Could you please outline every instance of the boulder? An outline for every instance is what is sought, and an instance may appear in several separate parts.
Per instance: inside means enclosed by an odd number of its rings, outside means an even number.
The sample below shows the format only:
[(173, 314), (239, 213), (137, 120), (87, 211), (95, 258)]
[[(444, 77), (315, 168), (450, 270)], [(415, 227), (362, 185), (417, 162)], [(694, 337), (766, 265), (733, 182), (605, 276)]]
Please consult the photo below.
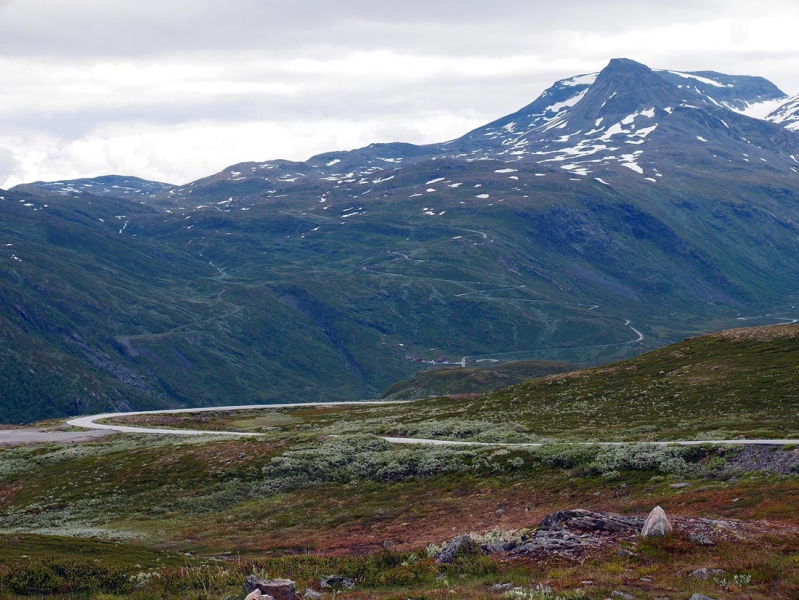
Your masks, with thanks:
[(484, 553), (482, 549), (468, 534), (458, 536), (448, 543), (436, 559), (436, 564), (450, 564), (457, 558), (468, 556), (480, 555)]
[(246, 596), (244, 600), (273, 600), (275, 599), (271, 596), (263, 594), (259, 589), (255, 589), (255, 590)]
[(713, 576), (726, 574), (726, 571), (719, 569), (713, 569), (701, 568), (689, 573), (688, 577), (697, 578), (703, 580), (708, 580)]
[(693, 594), (690, 598), (689, 600), (716, 600), (711, 597), (701, 594)]
[(259, 598), (263, 600), (267, 600), (266, 596), (270, 597), (274, 600), (295, 600), (295, 583), (287, 579), (263, 580), (251, 575), (247, 579), (244, 585), (245, 593), (252, 595), (256, 591), (261, 592), (261, 596), (252, 596), (252, 598)]
[(352, 589), (355, 585), (355, 581), (348, 578), (336, 575), (331, 575), (320, 580), (320, 584), (322, 588), (337, 588)]
[(303, 597), (304, 599), (313, 600), (320, 600), (323, 598), (323, 594), (310, 588), (307, 588)]
[(641, 535), (645, 537), (653, 537), (670, 535), (673, 530), (673, 528), (667, 517), (665, 512), (660, 506), (656, 506), (650, 513), (644, 522)]

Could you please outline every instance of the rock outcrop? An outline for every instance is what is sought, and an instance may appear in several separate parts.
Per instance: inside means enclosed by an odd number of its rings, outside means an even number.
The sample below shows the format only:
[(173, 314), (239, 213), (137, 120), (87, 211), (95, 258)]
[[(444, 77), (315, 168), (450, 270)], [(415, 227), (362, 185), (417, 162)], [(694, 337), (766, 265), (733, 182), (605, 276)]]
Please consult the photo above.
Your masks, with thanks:
[(587, 550), (601, 547), (611, 542), (618, 543), (622, 538), (633, 542), (644, 520), (636, 517), (628, 517), (615, 513), (593, 512), (576, 508), (576, 510), (560, 511), (546, 516), (533, 536), (528, 541), (521, 543), (510, 554), (517, 555), (544, 554), (571, 557), (579, 556)]

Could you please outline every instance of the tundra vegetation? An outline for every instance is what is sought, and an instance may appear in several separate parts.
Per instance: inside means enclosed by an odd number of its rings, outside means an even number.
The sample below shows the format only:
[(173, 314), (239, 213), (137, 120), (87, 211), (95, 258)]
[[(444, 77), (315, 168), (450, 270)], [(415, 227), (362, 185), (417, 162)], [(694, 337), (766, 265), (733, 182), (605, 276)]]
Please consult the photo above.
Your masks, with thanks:
[[(706, 432), (724, 438), (754, 431), (766, 437), (781, 437), (792, 430), (797, 397), (790, 357), (793, 328), (747, 336), (720, 335), (693, 340), (617, 365), (537, 380), (475, 398), (441, 398), (401, 405), (299, 408), (186, 415), (143, 415), (123, 420), (162, 426), (244, 430), (260, 435), (238, 439), (211, 435), (196, 438), (119, 434), (94, 443), (8, 447), (0, 450), (0, 597), (121, 598), (242, 598), (242, 583), (248, 575), (294, 579), (300, 592), (311, 587), (331, 597), (359, 599), (454, 598), (606, 598), (619, 591), (637, 598), (687, 598), (697, 592), (718, 599), (794, 598), (799, 594), (799, 540), (795, 510), (799, 497), (799, 450), (793, 447), (657, 446), (645, 440)], [(454, 536), (469, 532), (478, 544), (526, 539), (548, 513), (575, 507), (643, 517), (657, 504), (677, 523), (673, 536), (637, 540), (584, 552), (579, 558), (463, 555), (450, 564), (437, 564), (433, 558)], [(376, 433), (487, 441), (545, 441), (541, 447), (391, 445)], [(706, 518), (719, 533), (711, 545), (688, 534), (679, 519)], [(335, 574), (355, 581), (353, 589), (320, 589), (320, 579)], [(582, 437), (599, 439), (638, 438), (639, 443), (615, 446), (573, 444)], [(596, 399), (597, 410), (578, 410), (589, 393)], [(730, 415), (752, 414), (742, 427)], [(708, 579), (688, 575), (700, 568), (708, 568)], [(562, 405), (562, 420), (557, 420), (554, 405)], [(672, 388), (653, 386), (664, 379)]]

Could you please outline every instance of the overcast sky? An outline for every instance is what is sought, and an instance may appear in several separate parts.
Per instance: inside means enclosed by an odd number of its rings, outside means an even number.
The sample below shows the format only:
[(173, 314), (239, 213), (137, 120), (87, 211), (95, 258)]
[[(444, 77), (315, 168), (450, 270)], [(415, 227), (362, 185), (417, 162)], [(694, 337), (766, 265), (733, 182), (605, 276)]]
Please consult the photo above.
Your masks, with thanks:
[(799, 92), (799, 0), (547, 0), (127, 0), (0, 0), (0, 188), (23, 182), (123, 174), (180, 184), (215, 173), (236, 162), (282, 158), (304, 161), (314, 154), (391, 141), (425, 143), (449, 140), (531, 102), (556, 79), (599, 70), (613, 57), (628, 57), (656, 68), (763, 75), (791, 95)]

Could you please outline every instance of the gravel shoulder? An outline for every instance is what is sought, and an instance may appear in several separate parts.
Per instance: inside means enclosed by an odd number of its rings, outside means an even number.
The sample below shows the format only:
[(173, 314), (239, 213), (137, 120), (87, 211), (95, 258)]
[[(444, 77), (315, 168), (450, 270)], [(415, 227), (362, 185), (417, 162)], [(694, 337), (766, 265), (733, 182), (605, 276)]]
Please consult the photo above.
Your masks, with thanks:
[(24, 428), (0, 429), (0, 446), (13, 446), (46, 443), (78, 443), (92, 441), (104, 438), (115, 433), (111, 430), (101, 430), (97, 429), (80, 431), (65, 431), (58, 428)]

